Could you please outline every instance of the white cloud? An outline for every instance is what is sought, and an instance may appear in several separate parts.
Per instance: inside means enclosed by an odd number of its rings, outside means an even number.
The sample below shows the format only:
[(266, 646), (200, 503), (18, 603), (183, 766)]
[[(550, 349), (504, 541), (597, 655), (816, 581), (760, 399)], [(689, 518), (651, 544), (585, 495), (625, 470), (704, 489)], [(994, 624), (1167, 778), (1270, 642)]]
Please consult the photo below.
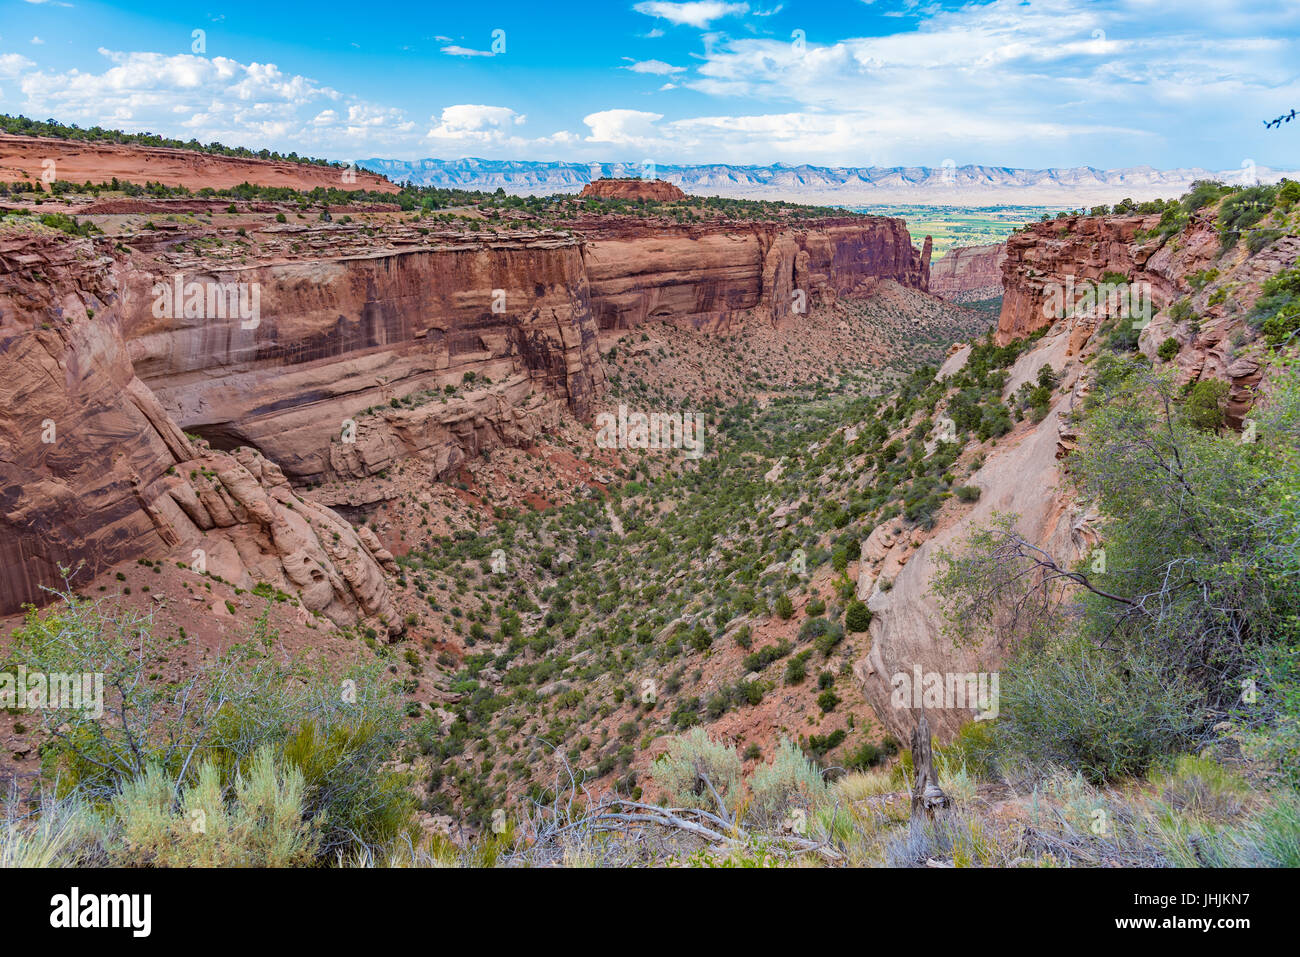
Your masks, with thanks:
[(478, 50), (453, 44), (441, 48), (440, 52), (448, 55), (466, 57), (490, 57), (495, 56), (495, 53), (489, 50)]
[(730, 3), (717, 0), (693, 0), (693, 2), (663, 2), (663, 0), (647, 0), (635, 4), (634, 10), (645, 15), (663, 18), (676, 25), (687, 25), (702, 29), (707, 28), (712, 21), (730, 16), (741, 16), (749, 11), (748, 3)]
[(463, 104), (446, 107), (442, 110), (439, 124), (429, 135), (453, 136), (505, 129), (525, 122), (526, 117), (507, 107)]
[(0, 68), (23, 69), (18, 82), (25, 100), (21, 112), (36, 116), (53, 116), (63, 121), (151, 132), (242, 146), (318, 153), (364, 141), (373, 148), (407, 141), (415, 126), (401, 111), (349, 97), (306, 76), (286, 73), (273, 63), (244, 63), (225, 57), (99, 50), (110, 66), (102, 72), (28, 70), (32, 63), (9, 55), (0, 56)]
[(663, 118), (663, 114), (627, 109), (610, 109), (589, 114), (582, 120), (591, 130), (586, 142), (612, 144), (628, 146), (643, 146), (653, 141), (659, 134), (654, 125)]
[(443, 108), (440, 115), (433, 118), (437, 124), (426, 133), (426, 140), (438, 150), (456, 152), (472, 148), (484, 152), (514, 151), (526, 156), (532, 142), (513, 133), (514, 128), (526, 123), (526, 116), (508, 107), (470, 104), (459, 104)]
[[(1213, 131), (1237, 125), (1242, 103), (1271, 104), (1300, 99), (1300, 80), (1295, 73), (1300, 6), (1266, 0), (1269, 16), (1259, 20), (1240, 17), (1228, 0), (1188, 0), (1175, 8), (1158, 0), (1034, 0), (994, 0), (946, 11), (923, 7), (916, 29), (801, 48), (786, 40), (714, 37), (687, 87), (760, 115), (704, 117), (663, 124), (663, 133), (704, 152), (708, 144), (731, 159), (794, 158), (841, 165), (938, 164), (944, 156), (963, 162), (1037, 162), (1042, 165), (1161, 163), (1156, 151), (1169, 142), (1200, 139), (1208, 150), (1223, 151)], [(1193, 110), (1205, 132), (1187, 130), (1186, 117)], [(1213, 163), (1200, 153), (1181, 161)]]
[(574, 146), (581, 142), (581, 137), (567, 130), (560, 130), (550, 136), (541, 138), (534, 142), (540, 145)]
[(664, 76), (685, 72), (686, 68), (672, 65), (663, 61), (652, 59), (650, 60), (634, 62), (622, 68), (636, 73)]
[[(536, 124), (544, 108), (549, 136), (529, 137), (522, 113), (506, 106), (449, 105), (417, 128), (400, 109), (363, 100), (273, 65), (215, 57), (102, 51), (107, 63), (89, 72), (44, 70), (19, 53), (0, 54), (0, 79), (12, 77), (27, 101), (5, 100), (29, 115), (226, 142), (327, 155), (483, 156), (611, 161), (652, 155), (664, 162), (811, 163), (823, 165), (937, 165), (950, 156), (957, 162), (1020, 165), (1202, 165), (1228, 169), (1252, 155), (1261, 165), (1286, 166), (1287, 139), (1258, 122), (1300, 104), (1300, 4), (1292, 0), (1256, 0), (1246, 12), (1237, 0), (987, 0), (946, 10), (930, 1), (889, 6), (909, 18), (893, 34), (794, 45), (786, 38), (721, 33), (724, 17), (762, 14), (741, 2), (639, 2), (635, 9), (658, 20), (652, 35), (676, 24), (700, 29), (697, 62), (689, 69), (658, 59), (623, 58), (620, 68), (657, 79), (640, 92), (651, 99), (684, 86), (701, 96), (673, 95), (674, 112), (605, 108), (573, 116), (564, 83), (520, 85)], [(439, 37), (446, 55), (486, 56)], [(698, 116), (676, 111), (699, 101)]]
[(26, 57), (16, 53), (0, 54), (0, 77), (10, 78), (15, 77), (26, 70), (36, 66), (35, 62)]
[(37, 36), (33, 36), (30, 42), (34, 45), (43, 45), (45, 41), (41, 37)]

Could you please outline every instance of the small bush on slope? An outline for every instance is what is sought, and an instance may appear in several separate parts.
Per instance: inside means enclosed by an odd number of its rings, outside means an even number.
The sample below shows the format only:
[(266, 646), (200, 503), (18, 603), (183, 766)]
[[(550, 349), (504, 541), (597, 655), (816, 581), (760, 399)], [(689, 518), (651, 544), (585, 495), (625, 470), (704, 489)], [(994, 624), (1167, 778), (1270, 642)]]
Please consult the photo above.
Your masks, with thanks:
[(802, 810), (805, 822), (825, 798), (826, 787), (820, 773), (799, 747), (783, 737), (771, 761), (755, 770), (749, 779), (753, 798), (752, 811), (755, 820), (763, 826), (777, 826), (789, 820), (795, 809)]
[[(306, 780), (302, 801), (307, 817), (323, 822), (319, 852), (328, 857), (357, 841), (377, 848), (413, 831), (414, 800), (400, 779), (382, 769), (400, 741), (402, 713), (397, 689), (378, 664), (358, 665), (336, 673), (321, 662), (298, 660), (283, 665), (268, 653), (275, 639), (264, 618), (254, 626), (252, 637), (173, 683), (149, 680), (156, 663), (172, 652), (167, 638), (157, 635), (151, 619), (122, 608), (88, 602), (68, 592), (59, 605), (30, 613), (15, 634), (10, 659), (36, 673), (103, 674), (105, 714), (126, 716), (124, 720), (100, 720), (88, 712), (47, 710), (40, 714), (46, 741), (42, 749), (43, 771), (58, 784), (60, 795), (77, 794), (98, 805), (110, 802), (125, 788), (157, 774), (165, 775), (178, 799), (205, 763), (216, 769), (222, 788), (236, 788), (241, 775), (249, 775), (262, 749), (271, 748), (283, 772), (296, 768)], [(346, 679), (356, 693), (345, 700), (339, 690)]]
[(657, 759), (651, 770), (652, 777), (679, 805), (716, 811), (716, 803), (708, 788), (699, 781), (698, 771), (703, 771), (713, 788), (729, 809), (734, 810), (739, 804), (742, 794), (742, 776), (741, 761), (734, 748), (712, 741), (703, 727), (695, 727), (685, 734), (672, 738), (666, 752)]
[(220, 770), (211, 761), (201, 764), (193, 784), (183, 788), (178, 802), (170, 779), (158, 766), (150, 766), (143, 775), (125, 784), (112, 803), (114, 822), (120, 829), (120, 839), (113, 843), (109, 858), (114, 866), (215, 867), (279, 867), (309, 865), (319, 846), (318, 826), (304, 818), (305, 783), (302, 772), (291, 766), (278, 766), (269, 748), (264, 747), (255, 755), (247, 773), (238, 773), (233, 790), (222, 788)]

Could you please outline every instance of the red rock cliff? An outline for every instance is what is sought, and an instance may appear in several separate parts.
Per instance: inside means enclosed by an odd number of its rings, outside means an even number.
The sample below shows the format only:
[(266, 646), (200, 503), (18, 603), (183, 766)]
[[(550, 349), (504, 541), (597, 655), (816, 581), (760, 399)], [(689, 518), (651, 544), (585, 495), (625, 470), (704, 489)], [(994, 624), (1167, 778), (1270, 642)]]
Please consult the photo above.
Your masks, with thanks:
[(995, 298), (1002, 295), (1002, 264), (1007, 255), (1004, 242), (986, 245), (952, 248), (942, 257), (932, 262), (929, 290), (932, 294), (953, 302), (967, 302)]
[(647, 321), (666, 319), (697, 328), (725, 328), (741, 311), (752, 310), (774, 322), (794, 316), (801, 300), (809, 307), (820, 301), (861, 291), (880, 278), (889, 278), (918, 289), (929, 288), (929, 242), (917, 251), (902, 219), (878, 217), (848, 217), (811, 220), (805, 224), (761, 223), (661, 226), (608, 216), (604, 220), (575, 224), (587, 239), (583, 251), (596, 319), (601, 329), (633, 329)]
[(342, 623), (371, 619), (380, 630), (397, 621), (380, 565), (392, 557), (328, 509), (297, 497), (276, 467), (248, 448), (230, 456), (209, 452), (185, 435), (134, 371), (123, 334), (120, 290), (126, 265), (109, 244), (38, 234), (0, 239), (0, 555), (0, 615), (15, 612), (25, 603), (44, 603), (69, 568), (74, 584), (124, 559), (177, 553), (202, 562), (245, 588), (261, 580), (297, 591), (307, 609)]
[(668, 202), (686, 199), (686, 194), (677, 186), (662, 180), (618, 179), (603, 178), (584, 185), (579, 198), (612, 198), (634, 200), (642, 199)]
[(1161, 243), (1138, 244), (1134, 237), (1158, 223), (1159, 215), (1147, 216), (1070, 217), (1032, 225), (1012, 235), (1007, 241), (1003, 272), (1004, 297), (996, 338), (1002, 345), (1051, 324), (1056, 318), (1051, 298), (1068, 284), (1073, 288), (1101, 281), (1108, 273), (1124, 275), (1130, 282), (1148, 283), (1155, 310), (1177, 297), (1183, 287), (1177, 275), (1190, 270), (1189, 261), (1208, 262), (1218, 247), (1212, 226), (1204, 221), (1193, 222), (1187, 234), (1191, 247), (1178, 255)]
[(0, 180), (15, 181), (25, 178), (38, 183), (51, 160), (57, 179), (79, 182), (105, 182), (114, 178), (137, 183), (152, 181), (175, 187), (227, 189), (243, 183), (308, 190), (318, 187), (396, 193), (401, 188), (385, 178), (369, 171), (313, 164), (266, 160), (209, 154), (192, 150), (0, 134)]
[[(454, 470), (468, 453), (535, 434), (564, 408), (583, 418), (604, 384), (579, 247), (573, 239), (534, 236), (502, 240), (471, 240), (288, 262), (266, 262), (221, 268), (162, 256), (135, 264), (124, 282), (123, 323), (134, 370), (181, 426), (224, 448), (255, 446), (297, 482), (373, 474), (407, 452), (423, 452), (433, 459), (435, 478)], [(236, 316), (225, 320), (155, 318), (153, 285), (177, 274), (186, 282), (240, 282), (260, 289), (260, 323), (252, 330)], [(427, 410), (417, 428), (408, 419), (400, 428), (383, 409), (406, 398)], [(349, 421), (357, 426), (346, 443), (342, 437)], [(455, 400), (446, 401), (446, 387), (456, 387)]]

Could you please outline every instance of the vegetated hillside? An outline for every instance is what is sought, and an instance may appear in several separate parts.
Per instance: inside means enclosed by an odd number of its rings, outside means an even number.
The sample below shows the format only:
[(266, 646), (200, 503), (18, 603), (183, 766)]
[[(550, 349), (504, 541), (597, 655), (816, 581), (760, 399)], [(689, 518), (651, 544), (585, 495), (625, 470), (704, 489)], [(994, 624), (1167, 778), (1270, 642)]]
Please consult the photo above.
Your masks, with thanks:
[[(601, 338), (610, 391), (599, 406), (704, 414), (705, 452), (598, 448), (591, 426), (566, 419), (533, 445), (468, 460), (450, 486), (434, 487), (412, 459), (374, 478), (390, 485), (378, 506), (363, 495), (355, 511), (398, 562), (390, 581), (405, 635), (396, 645), (357, 629), (360, 697), (339, 704), (328, 673), (285, 682), (288, 662), (264, 629), (240, 663), (240, 694), (265, 695), (275, 721), (202, 725), (210, 782), (242, 764), (286, 791), (285, 844), (294, 861), (343, 849), (365, 864), (354, 839), (413, 863), (836, 863), (914, 865), (1294, 864), (1300, 811), (1295, 794), (1295, 603), (1300, 388), (1288, 366), (1296, 324), (1296, 189), (1205, 191), (1163, 208), (1139, 236), (1107, 214), (1039, 227), (1012, 267), (998, 337), (944, 349), (943, 330), (963, 338), (981, 327), (978, 316), (881, 281), (864, 301), (834, 302), (814, 317), (714, 336), (665, 324)], [(916, 667), (937, 672), (1002, 672), (999, 717), (971, 723), (971, 709), (925, 702), (942, 742), (936, 770), (953, 808), (909, 823), (910, 741), (917, 702), (892, 698), (893, 676)], [(1157, 289), (1157, 319), (1139, 332), (1126, 317), (1077, 308), (1024, 331), (1047, 262), (1057, 274), (1105, 279), (1123, 263), (1140, 264)], [(65, 766), (102, 794), (129, 780), (106, 833), (126, 832), (148, 797), (178, 785), (125, 760), (100, 776), (72, 740), (45, 749), (46, 767)], [(203, 860), (232, 851), (265, 862), (266, 849), (240, 838), (119, 846), (109, 838), (58, 849), (66, 860)], [(60, 664), (51, 633), (101, 634), (101, 617), (73, 607), (37, 615), (14, 637), (14, 653), (34, 664)], [(859, 366), (891, 335), (914, 360), (946, 359), (889, 376)], [(1221, 383), (1217, 370), (1254, 362), (1263, 402)], [(422, 804), (425, 839), (401, 851), (413, 800)], [(201, 779), (180, 781), (175, 830)], [(294, 829), (327, 813), (332, 823), (322, 837)], [(234, 794), (225, 809), (234, 821), (250, 812)], [(423, 401), (410, 395), (389, 406), (399, 413)], [(270, 594), (273, 612), (296, 598)], [(48, 815), (89, 813), (60, 804)], [(1216, 246), (1197, 240), (1207, 221)]]

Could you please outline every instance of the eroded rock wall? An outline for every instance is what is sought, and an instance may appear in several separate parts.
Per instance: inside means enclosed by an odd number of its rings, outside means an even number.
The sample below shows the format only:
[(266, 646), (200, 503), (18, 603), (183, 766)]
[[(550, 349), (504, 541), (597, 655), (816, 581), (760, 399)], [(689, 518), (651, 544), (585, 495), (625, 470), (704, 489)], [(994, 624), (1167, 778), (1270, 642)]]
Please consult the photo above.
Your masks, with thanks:
[(1075, 290), (1087, 283), (1101, 283), (1108, 273), (1125, 277), (1127, 281), (1149, 289), (1153, 309), (1159, 310), (1186, 291), (1183, 275), (1213, 260), (1220, 246), (1212, 224), (1203, 218), (1194, 221), (1182, 235), (1185, 243), (1137, 242), (1138, 234), (1157, 225), (1160, 215), (1143, 216), (1071, 217), (1032, 224), (1011, 236), (1006, 243), (1006, 257), (1002, 265), (1004, 294), (996, 337), (1000, 345), (1032, 333), (1060, 319), (1052, 298), (1068, 284)]
[(1006, 247), (1004, 242), (986, 245), (951, 248), (945, 255), (931, 262), (929, 290), (932, 294), (954, 302), (967, 302), (995, 298), (1002, 295), (1002, 264), (1006, 257)]
[[(124, 328), (134, 369), (181, 426), (226, 449), (248, 444), (260, 450), (296, 481), (317, 482), (335, 477), (363, 477), (387, 466), (400, 447), (429, 454), (436, 462), (432, 478), (444, 477), (467, 453), (534, 434), (564, 408), (583, 418), (604, 386), (583, 266), (576, 241), (553, 238), (502, 242), (473, 242), (436, 249), (410, 249), (311, 261), (254, 263), (238, 267), (177, 269), (184, 283), (235, 282), (260, 289), (260, 320), (253, 329), (242, 318), (159, 318), (154, 315), (154, 283), (170, 280), (172, 266), (158, 260), (134, 267), (125, 284)], [(422, 406), (420, 435), (378, 414), (409, 398)]]
[(920, 251), (914, 247), (902, 219), (846, 217), (810, 221), (807, 225), (775, 223), (664, 226), (644, 224), (608, 216), (603, 222), (577, 224), (586, 239), (583, 252), (596, 320), (601, 329), (634, 329), (649, 321), (671, 321), (698, 329), (725, 329), (749, 309), (775, 323), (831, 298), (861, 292), (878, 279), (889, 278), (915, 288), (926, 289), (929, 281), (929, 241)]
[(334, 512), (296, 496), (277, 468), (246, 448), (231, 456), (209, 451), (186, 436), (133, 369), (124, 330), (119, 291), (129, 266), (108, 245), (47, 232), (6, 237), (0, 248), (0, 615), (15, 612), (25, 603), (43, 604), (66, 579), (76, 584), (121, 561), (144, 556), (210, 554), (231, 580), (247, 588), (262, 581), (297, 592), (306, 608), (341, 624), (370, 620), (384, 630), (396, 620), (380, 562), (392, 557), (365, 540)]

